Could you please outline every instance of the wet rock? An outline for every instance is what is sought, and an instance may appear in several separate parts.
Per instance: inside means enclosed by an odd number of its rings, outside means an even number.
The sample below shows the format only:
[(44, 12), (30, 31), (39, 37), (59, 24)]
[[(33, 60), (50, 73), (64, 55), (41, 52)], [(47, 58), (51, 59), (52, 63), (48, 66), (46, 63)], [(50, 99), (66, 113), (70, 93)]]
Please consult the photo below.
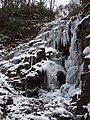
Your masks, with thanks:
[(22, 82), (19, 80), (15, 80), (10, 83), (13, 85), (13, 86), (15, 90), (22, 90), (23, 89), (22, 86)]
[(66, 83), (66, 76), (62, 71), (58, 71), (57, 74), (57, 81), (59, 81), (59, 87), (62, 85)]
[(7, 94), (0, 91), (0, 96), (5, 95)]
[(82, 85), (82, 92), (80, 98), (80, 99), (77, 103), (77, 113), (79, 114), (83, 114), (87, 113), (87, 109), (83, 108), (83, 104), (84, 105), (86, 106), (90, 101), (90, 88), (89, 90), (90, 86), (90, 72), (85, 72), (81, 75)]
[(37, 87), (41, 88), (40, 87), (42, 86), (44, 78), (43, 73), (40, 71), (29, 71), (31, 72), (27, 75), (26, 76), (26, 80), (24, 81), (25, 87), (26, 89), (24, 90), (28, 89), (26, 90), (30, 89)]
[(8, 97), (7, 100), (6, 104), (9, 105), (13, 104), (13, 98), (12, 97)]
[(62, 56), (66, 56), (66, 58), (69, 54), (69, 48), (70, 46), (68, 42), (66, 46), (61, 45), (63, 44), (61, 43), (59, 43), (59, 47), (58, 50), (63, 53)]
[(89, 89), (90, 85), (90, 71), (88, 70), (88, 66), (90, 63), (90, 59), (83, 56), (82, 53), (85, 48), (90, 45), (90, 14), (89, 16), (90, 12), (90, 2), (88, 5), (83, 8), (83, 9), (80, 13), (82, 18), (83, 18), (79, 25), (78, 24), (77, 32), (77, 36), (78, 40), (77, 47), (80, 55), (82, 59), (82, 62), (84, 62), (83, 74), (82, 72), (81, 77), (82, 85), (81, 89), (82, 91), (81, 93), (80, 100), (77, 101), (77, 114), (82, 114), (80, 115), (87, 113), (87, 109), (82, 107), (84, 106), (83, 105), (87, 106), (87, 105), (90, 101), (90, 87)]
[(84, 58), (84, 71), (87, 71), (88, 73), (88, 66), (90, 63), (90, 58)]
[[(87, 112), (88, 114), (88, 112), (87, 108), (84, 108), (80, 106), (76, 109), (76, 114), (79, 115), (85, 115)], [(80, 100), (79, 102), (81, 102)]]
[(76, 102), (77, 100), (77, 95), (76, 93), (73, 97), (72, 95), (72, 101), (70, 102)]
[(0, 112), (0, 120), (3, 120), (3, 114), (4, 113)]
[(87, 1), (85, 4), (88, 3), (80, 12), (80, 14), (83, 18), (84, 17), (89, 14), (90, 6), (90, 4), (88, 0)]
[(24, 96), (29, 97), (38, 97), (39, 88), (37, 88), (30, 90), (31, 89), (26, 90), (23, 94)]
[[(86, 46), (88, 46), (90, 42), (90, 38), (86, 37), (90, 34), (90, 23), (89, 25), (90, 21), (90, 16), (89, 16), (84, 19), (82, 21), (78, 26), (77, 33), (77, 38), (78, 38), (81, 45), (81, 51), (83, 51), (84, 50)], [(85, 13), (88, 13), (90, 9), (90, 7), (89, 8), (88, 10), (87, 5), (84, 9), (87, 11)], [(84, 13), (82, 12), (83, 17), (84, 15), (83, 16)], [(90, 4), (88, 5), (90, 6)]]
[(16, 72), (11, 72), (9, 77), (15, 77), (16, 76)]
[(40, 62), (42, 60), (46, 60), (45, 48), (44, 50), (44, 48), (40, 48), (40, 49), (37, 53), (37, 62)]

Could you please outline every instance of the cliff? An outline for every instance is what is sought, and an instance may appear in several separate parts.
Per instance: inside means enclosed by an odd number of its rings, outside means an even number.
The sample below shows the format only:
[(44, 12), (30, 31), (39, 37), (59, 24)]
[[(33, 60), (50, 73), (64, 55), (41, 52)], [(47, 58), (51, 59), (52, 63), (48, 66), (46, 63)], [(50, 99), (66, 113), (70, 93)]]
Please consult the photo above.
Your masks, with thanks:
[(89, 4), (83, 8), (83, 9), (78, 15), (74, 16), (69, 19), (62, 19), (58, 18), (51, 22), (44, 24), (37, 36), (32, 40), (26, 43), (21, 44), (9, 51), (5, 49), (1, 49), (0, 52), (0, 102), (1, 100), (0, 107), (1, 111), (0, 112), (0, 116), (2, 120), (4, 116), (6, 120), (15, 119), (22, 120), (26, 119), (33, 120), (74, 120), (90, 120), (90, 88), (89, 90), (90, 83), (89, 78), (90, 80), (90, 4)]

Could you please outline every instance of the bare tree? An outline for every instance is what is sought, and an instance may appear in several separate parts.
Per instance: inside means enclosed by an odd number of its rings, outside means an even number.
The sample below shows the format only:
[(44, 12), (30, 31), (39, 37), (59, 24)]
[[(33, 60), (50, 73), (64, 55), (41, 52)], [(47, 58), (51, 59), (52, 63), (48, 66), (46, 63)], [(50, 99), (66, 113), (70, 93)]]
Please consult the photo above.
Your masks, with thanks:
[(50, 0), (49, 5), (50, 3), (50, 10), (53, 10), (55, 5), (55, 0)]
[(27, 6), (29, 6), (31, 2), (31, 0), (28, 0), (27, 2)]

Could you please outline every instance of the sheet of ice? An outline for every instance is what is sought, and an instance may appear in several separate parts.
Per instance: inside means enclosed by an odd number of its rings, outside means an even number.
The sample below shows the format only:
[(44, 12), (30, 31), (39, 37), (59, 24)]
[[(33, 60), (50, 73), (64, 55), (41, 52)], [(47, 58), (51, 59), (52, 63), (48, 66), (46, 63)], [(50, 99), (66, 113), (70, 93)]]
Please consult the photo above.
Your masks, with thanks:
[(79, 79), (81, 70), (81, 68), (79, 64), (80, 60), (80, 59), (79, 55), (80, 56), (78, 51), (77, 48), (76, 40), (77, 42), (77, 37), (76, 30), (79, 23), (80, 25), (80, 21), (79, 17), (75, 16), (77, 17), (76, 20), (73, 21), (73, 19), (74, 17), (71, 18), (71, 35), (72, 33), (71, 40), (71, 45), (69, 49), (69, 52), (70, 54), (68, 58), (65, 62), (65, 66), (67, 71), (67, 75), (66, 80), (69, 84), (75, 84), (75, 82)]

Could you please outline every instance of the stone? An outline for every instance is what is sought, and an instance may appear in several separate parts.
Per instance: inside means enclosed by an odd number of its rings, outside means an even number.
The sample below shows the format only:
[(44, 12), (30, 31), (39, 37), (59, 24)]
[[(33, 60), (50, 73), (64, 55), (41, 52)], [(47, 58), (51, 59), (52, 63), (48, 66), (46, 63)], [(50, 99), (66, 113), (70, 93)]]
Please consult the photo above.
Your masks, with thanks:
[(6, 93), (0, 92), (0, 96), (5, 95), (6, 95)]
[(85, 108), (83, 108), (83, 104), (84, 105), (86, 106), (90, 101), (90, 70), (89, 72), (85, 72), (81, 75), (82, 85), (82, 89), (81, 87), (82, 91), (81, 96), (80, 95), (80, 99), (81, 100), (77, 101), (77, 112), (78, 114), (82, 114), (87, 112)]
[(72, 101), (70, 102), (76, 102), (77, 100), (77, 95), (76, 93), (73, 97), (72, 95)]
[(59, 43), (58, 51), (61, 52), (62, 52), (62, 56), (66, 56), (66, 58), (69, 54), (69, 46), (70, 48), (69, 41), (66, 46), (63, 46), (62, 43)]
[(38, 87), (42, 86), (40, 85), (42, 80), (42, 76), (40, 75), (36, 75), (34, 76), (28, 76), (26, 79), (26, 83), (27, 89), (30, 89), (38, 86)]
[(23, 95), (27, 97), (38, 97), (39, 88), (38, 87), (36, 88), (31, 90), (29, 89), (24, 92)]
[(9, 105), (13, 104), (13, 98), (12, 97), (8, 97), (7, 100), (6, 104)]
[(59, 87), (62, 85), (66, 83), (66, 76), (62, 71), (58, 71), (57, 74), (57, 81), (59, 81)]
[(37, 53), (37, 62), (40, 62), (42, 60), (46, 60), (45, 48), (40, 48), (40, 49)]
[(20, 73), (20, 70), (24, 68), (23, 64), (22, 66), (21, 64), (17, 69), (17, 75), (21, 74)]
[(84, 71), (88, 72), (86, 71), (88, 71), (88, 66), (90, 63), (90, 58), (84, 58)]

